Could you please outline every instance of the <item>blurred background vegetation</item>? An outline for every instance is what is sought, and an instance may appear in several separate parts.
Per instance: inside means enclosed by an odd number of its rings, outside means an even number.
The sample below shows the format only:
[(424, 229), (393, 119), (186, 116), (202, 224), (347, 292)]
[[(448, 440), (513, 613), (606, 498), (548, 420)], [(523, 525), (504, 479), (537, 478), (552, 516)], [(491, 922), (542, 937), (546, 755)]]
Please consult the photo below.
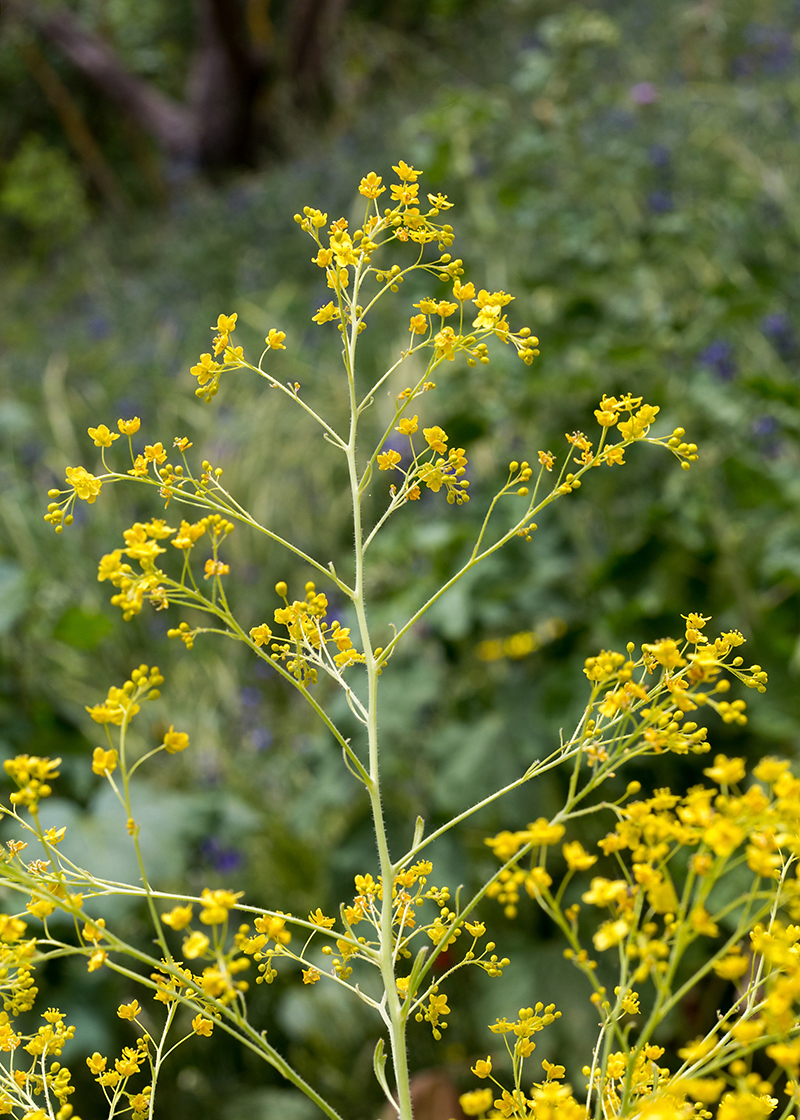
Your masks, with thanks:
[[(514, 292), (513, 319), (540, 334), (543, 354), (531, 369), (501, 353), (489, 367), (446, 369), (427, 407), (471, 458), (472, 503), (459, 510), (431, 500), (396, 517), (372, 553), (376, 622), (400, 621), (457, 563), (508, 460), (562, 447), (564, 431), (594, 427), (590, 412), (603, 392), (631, 391), (660, 406), (659, 431), (683, 424), (702, 454), (688, 475), (669, 458), (638, 447), (623, 470), (602, 472), (543, 518), (532, 543), (512, 545), (436, 606), (383, 680), (390, 819), (399, 844), (417, 812), (433, 825), (546, 752), (584, 704), (584, 656), (681, 631), (680, 614), (698, 610), (746, 633), (749, 653), (772, 677), (745, 730), (711, 724), (714, 747), (746, 756), (797, 752), (800, 657), (800, 274), (800, 10), (795, 0), (427, 0), (184, 0), (7, 0), (0, 26), (0, 504), (0, 749), (64, 757), (53, 821), (69, 824), (75, 858), (103, 861), (118, 879), (131, 860), (121, 822), (87, 762), (98, 732), (83, 711), (142, 661), (161, 665), (168, 682), (140, 735), (154, 743), (170, 722), (191, 732), (192, 750), (151, 768), (139, 799), (153, 821), (152, 877), (164, 885), (229, 885), (270, 908), (333, 910), (374, 858), (367, 808), (329, 741), (275, 678), (234, 649), (202, 639), (190, 655), (166, 639), (167, 619), (151, 612), (123, 625), (94, 569), (133, 519), (159, 513), (133, 490), (110, 491), (58, 539), (42, 520), (46, 492), (71, 464), (96, 465), (86, 426), (138, 414), (149, 440), (189, 435), (198, 454), (224, 466), (228, 485), (254, 513), (345, 570), (348, 544), (346, 499), (335, 460), (291, 409), (243, 378), (229, 377), (212, 407), (196, 401), (188, 373), (219, 312), (239, 311), (238, 341), (254, 350), (270, 325), (286, 330), (290, 344), (280, 367), (321, 408), (337, 409), (339, 366), (335, 334), (309, 322), (326, 293), (291, 214), (304, 202), (351, 216), (359, 176), (405, 158), (455, 201), (456, 251), (478, 284)], [(501, 981), (469, 976), (453, 990), (451, 1026), (438, 1046), (419, 1028), (412, 1039), (415, 1067), (443, 1067), (462, 1088), (467, 1064), (493, 1044), (484, 1024), (529, 1002), (557, 1000), (565, 1015), (543, 1057), (577, 1053), (576, 1084), (595, 1021), (586, 993), (561, 958), (561, 943), (530, 904), (512, 922), (486, 907), (493, 937), (514, 962)], [(374, 1117), (379, 1104), (370, 1080), (374, 1024), (323, 986), (303, 989), (294, 975), (254, 994), (254, 1018), (348, 1117)], [(310, 1115), (273, 1073), (216, 1039), (187, 1045), (160, 1105), (173, 1120), (204, 1110), (228, 1119)], [(439, 850), (434, 881), (472, 885), (492, 866), (483, 836), (553, 812), (563, 789), (560, 774), (472, 821)], [(135, 994), (78, 963), (47, 972), (43, 1000), (60, 1004), (79, 1028), (74, 1055), (121, 1046), (115, 1004)], [(239, 528), (229, 546), (234, 594), (247, 627), (270, 617), (279, 577), (297, 594), (310, 574)], [(405, 344), (411, 292), (403, 290), (363, 336), (364, 361), (377, 370)], [(705, 760), (664, 758), (627, 773), (649, 787), (698, 782)], [(697, 1033), (724, 995), (721, 981), (672, 1023), (662, 1043)], [(78, 1109), (85, 1120), (103, 1114), (98, 1089), (82, 1083)], [(134, 937), (143, 914), (120, 913)]]

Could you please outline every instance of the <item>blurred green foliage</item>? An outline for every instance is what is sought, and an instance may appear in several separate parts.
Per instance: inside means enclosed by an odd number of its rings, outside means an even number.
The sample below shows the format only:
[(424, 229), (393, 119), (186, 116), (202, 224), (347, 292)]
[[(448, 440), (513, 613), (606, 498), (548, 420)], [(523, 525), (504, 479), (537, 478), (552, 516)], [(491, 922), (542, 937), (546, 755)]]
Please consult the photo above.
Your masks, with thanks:
[(49, 145), (38, 134), (29, 134), (5, 168), (0, 194), (0, 211), (8, 218), (18, 220), (26, 230), (38, 237), (40, 245), (46, 243), (51, 249), (55, 244), (73, 239), (85, 226), (89, 219), (89, 212), (79, 174), (73, 164), (61, 149)]
[[(96, 731), (83, 710), (140, 661), (158, 662), (167, 678), (163, 699), (149, 714), (154, 742), (170, 722), (192, 731), (193, 749), (159, 770), (155, 809), (172, 823), (164, 879), (244, 888), (261, 903), (293, 910), (336, 904), (374, 857), (367, 813), (330, 744), (277, 683), (229, 649), (202, 642), (188, 655), (166, 640), (167, 621), (151, 613), (122, 626), (92, 568), (134, 518), (157, 514), (131, 491), (107, 494), (58, 540), (41, 520), (45, 492), (71, 463), (97, 463), (86, 426), (139, 414), (149, 440), (188, 434), (199, 454), (223, 465), (229, 488), (260, 517), (346, 570), (346, 510), (334, 456), (270, 393), (233, 378), (210, 408), (193, 398), (188, 371), (219, 312), (239, 311), (241, 340), (252, 352), (271, 325), (289, 334), (282, 376), (299, 381), (320, 411), (336, 414), (339, 368), (335, 342), (309, 318), (327, 296), (290, 216), (302, 202), (350, 216), (360, 175), (402, 157), (425, 169), (425, 186), (453, 197), (456, 250), (479, 285), (514, 292), (513, 317), (541, 335), (543, 355), (531, 369), (503, 356), (488, 367), (447, 369), (429, 403), (430, 414), (471, 457), (472, 502), (458, 511), (423, 502), (391, 523), (371, 554), (377, 618), (396, 623), (446, 575), (471, 541), (484, 503), (511, 458), (531, 458), (579, 426), (588, 430), (601, 392), (632, 391), (659, 405), (664, 428), (682, 424), (700, 446), (701, 460), (687, 475), (639, 447), (627, 467), (599, 474), (544, 519), (532, 540), (506, 549), (437, 606), (386, 675), (382, 730), (391, 753), (388, 816), (399, 837), (418, 812), (433, 824), (540, 755), (582, 704), (582, 659), (598, 649), (678, 633), (681, 612), (700, 611), (743, 632), (772, 681), (745, 731), (711, 725), (714, 747), (747, 755), (795, 752), (800, 730), (800, 323), (798, 319), (800, 12), (789, 0), (731, 0), (724, 7), (673, 0), (594, 4), (495, 0), (471, 7), (440, 5), (430, 23), (386, 24), (379, 41), (390, 77), (354, 99), (333, 133), (300, 159), (212, 186), (191, 180), (174, 189), (167, 210), (93, 216), (59, 134), (40, 107), (14, 101), (23, 128), (2, 168), (0, 310), (0, 482), (0, 736), (3, 751), (63, 755), (62, 803), (78, 848), (101, 832), (112, 860), (127, 858), (87, 770)], [(467, 982), (445, 1043), (414, 1039), (416, 1065), (451, 1065), (457, 1077), (487, 1045), (483, 1024), (527, 1001), (558, 999), (574, 1052), (594, 1019), (580, 984), (560, 958), (560, 944), (531, 906), (513, 924), (487, 910), (499, 945), (516, 963), (501, 981)], [(359, 1008), (328, 1005), (329, 992), (286, 984), (258, 998), (270, 1032), (348, 1115), (370, 1116), (370, 1033)], [(161, 1107), (176, 1120), (202, 1105), (226, 1116), (291, 1114), (294, 1103), (268, 1074), (215, 1039), (223, 1080), (207, 1079), (207, 1043), (197, 1044)], [(560, 799), (557, 776), (470, 822), (437, 856), (438, 879), (471, 884), (491, 861), (482, 836), (548, 813)], [(270, 615), (276, 579), (299, 588), (310, 575), (239, 528), (231, 542), (233, 595), (248, 626)], [(171, 81), (175, 50), (158, 5), (103, 5), (136, 66)], [(377, 368), (404, 346), (412, 292), (400, 290), (391, 316), (375, 322), (363, 340), (365, 358)], [(478, 644), (531, 629), (545, 634), (541, 649), (523, 658), (481, 661)], [(634, 776), (650, 787), (699, 781), (702, 761), (669, 759)], [(65, 967), (47, 998), (75, 1001), (86, 979)], [(675, 1033), (697, 1033), (720, 994), (709, 984), (709, 1008), (688, 1008)], [(353, 29), (348, 66), (362, 75), (374, 60)], [(90, 1051), (108, 1025), (94, 1012), (82, 1037)], [(120, 996), (108, 979), (98, 979), (96, 1009)]]

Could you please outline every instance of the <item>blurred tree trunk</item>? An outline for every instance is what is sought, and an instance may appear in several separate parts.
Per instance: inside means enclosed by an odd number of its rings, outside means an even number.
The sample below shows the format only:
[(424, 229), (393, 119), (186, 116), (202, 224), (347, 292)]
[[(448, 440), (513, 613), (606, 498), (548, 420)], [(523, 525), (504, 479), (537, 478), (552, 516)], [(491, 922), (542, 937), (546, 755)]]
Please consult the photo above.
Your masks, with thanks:
[(285, 26), (275, 30), (268, 16), (268, 0), (195, 0), (196, 25), (194, 54), (190, 64), (185, 98), (182, 102), (162, 92), (147, 80), (131, 72), (112, 45), (98, 35), (85, 29), (72, 10), (56, 5), (40, 5), (37, 0), (5, 0), (6, 14), (29, 26), (57, 48), (90, 81), (153, 138), (170, 161), (192, 167), (211, 169), (254, 164), (260, 147), (280, 151), (283, 132), (268, 106), (280, 81), (288, 86), (288, 102), (305, 115), (317, 115), (329, 107), (328, 60), (336, 57), (335, 42), (348, 0), (290, 0), (285, 12)]

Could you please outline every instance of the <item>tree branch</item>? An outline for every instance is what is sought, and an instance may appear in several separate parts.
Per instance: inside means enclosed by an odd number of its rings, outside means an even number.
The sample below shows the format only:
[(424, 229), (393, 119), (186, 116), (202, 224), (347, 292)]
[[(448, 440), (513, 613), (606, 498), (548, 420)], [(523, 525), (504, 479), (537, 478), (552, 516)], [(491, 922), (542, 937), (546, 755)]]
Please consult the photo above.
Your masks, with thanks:
[(128, 70), (113, 48), (97, 36), (85, 30), (71, 12), (65, 8), (44, 9), (34, 0), (6, 0), (5, 9), (31, 26), (60, 49), (76, 67), (130, 114), (144, 130), (154, 137), (166, 152), (175, 158), (197, 163), (200, 151), (198, 118), (191, 108), (180, 104)]

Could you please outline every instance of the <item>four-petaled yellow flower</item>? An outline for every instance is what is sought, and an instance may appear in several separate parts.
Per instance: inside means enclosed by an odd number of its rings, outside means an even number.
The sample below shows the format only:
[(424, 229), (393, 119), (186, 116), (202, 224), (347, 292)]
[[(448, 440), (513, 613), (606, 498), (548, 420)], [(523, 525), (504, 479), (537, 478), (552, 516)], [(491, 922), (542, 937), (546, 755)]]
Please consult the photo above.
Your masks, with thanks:
[(257, 647), (263, 646), (272, 636), (272, 631), (267, 624), (261, 624), (258, 626), (250, 629), (249, 634)]
[(94, 749), (92, 760), (92, 772), (97, 775), (102, 775), (106, 773), (111, 773), (116, 769), (118, 756), (116, 749), (105, 750), (101, 747)]
[(586, 870), (594, 865), (597, 861), (598, 857), (586, 852), (579, 840), (563, 844), (562, 848), (562, 852), (570, 870)]
[(114, 441), (120, 438), (119, 434), (111, 432), (105, 424), (101, 424), (96, 428), (88, 428), (88, 435), (93, 439), (95, 446), (100, 447), (110, 447)]
[(392, 165), (392, 169), (403, 182), (414, 182), (423, 173), (415, 169), (400, 159), (398, 165)]
[(328, 304), (320, 308), (316, 314), (312, 316), (312, 320), (320, 325), (339, 317), (340, 313), (339, 309), (330, 300)]
[(193, 911), (191, 903), (186, 905), (177, 905), (170, 911), (161, 915), (162, 921), (171, 928), (176, 931), (182, 930), (191, 922)]
[(200, 921), (208, 925), (217, 925), (226, 921), (230, 910), (235, 907), (237, 901), (241, 897), (243, 892), (234, 892), (224, 889), (211, 890), (206, 887), (202, 892), (200, 901), (202, 909), (200, 916)]
[(151, 461), (161, 465), (167, 459), (167, 454), (161, 442), (158, 442), (153, 445), (146, 445), (144, 451), (144, 457), (149, 462)]
[(317, 910), (309, 914), (308, 917), (309, 922), (322, 928), (332, 928), (335, 924), (336, 920), (334, 918), (330, 918), (324, 915), (320, 908), (317, 908)]
[(106, 1068), (108, 1058), (95, 1051), (91, 1056), (86, 1058), (86, 1063), (93, 1075), (100, 1075)]
[(199, 362), (190, 369), (191, 375), (197, 377), (199, 386), (204, 386), (207, 382), (211, 381), (220, 368), (219, 362), (214, 361), (210, 353), (203, 353), (200, 357)]
[(447, 448), (448, 436), (441, 427), (437, 426), (423, 429), (423, 434), (426, 441), (431, 449), (441, 454), (446, 454)]
[(378, 198), (380, 194), (384, 192), (385, 188), (381, 186), (382, 181), (382, 177), (373, 172), (369, 172), (368, 175), (362, 178), (359, 187), (359, 192), (365, 197), (372, 199)]
[(211, 940), (204, 934), (198, 931), (194, 931), (182, 942), (182, 951), (185, 958), (190, 959), (196, 959), (206, 952)]
[(742, 781), (745, 775), (745, 763), (743, 758), (729, 758), (722, 754), (717, 754), (714, 760), (714, 766), (704, 769), (703, 773), (719, 785), (734, 785)]
[(230, 334), (235, 330), (238, 313), (234, 313), (229, 316), (222, 314), (218, 316), (216, 327), (210, 328), (218, 332), (213, 341), (214, 352), (216, 357), (228, 347), (230, 340)]
[(86, 969), (90, 972), (95, 971), (102, 967), (107, 959), (107, 952), (104, 950), (96, 950), (90, 955)]
[(187, 733), (174, 731), (174, 725), (170, 725), (169, 731), (165, 733), (162, 745), (168, 753), (172, 754), (181, 752), (189, 746), (189, 737)]
[(79, 498), (92, 505), (101, 491), (102, 481), (87, 471), (82, 466), (66, 468), (66, 481), (72, 487)]
[(382, 471), (394, 469), (401, 461), (401, 456), (396, 450), (391, 450), (377, 455), (378, 469)]
[(198, 1014), (192, 1019), (192, 1027), (195, 1034), (207, 1037), (211, 1036), (214, 1028), (214, 1024), (213, 1020), (205, 1016)]
[(283, 344), (286, 337), (285, 332), (279, 331), (273, 328), (271, 328), (265, 340), (267, 346), (271, 349), (286, 349), (285, 345)]

